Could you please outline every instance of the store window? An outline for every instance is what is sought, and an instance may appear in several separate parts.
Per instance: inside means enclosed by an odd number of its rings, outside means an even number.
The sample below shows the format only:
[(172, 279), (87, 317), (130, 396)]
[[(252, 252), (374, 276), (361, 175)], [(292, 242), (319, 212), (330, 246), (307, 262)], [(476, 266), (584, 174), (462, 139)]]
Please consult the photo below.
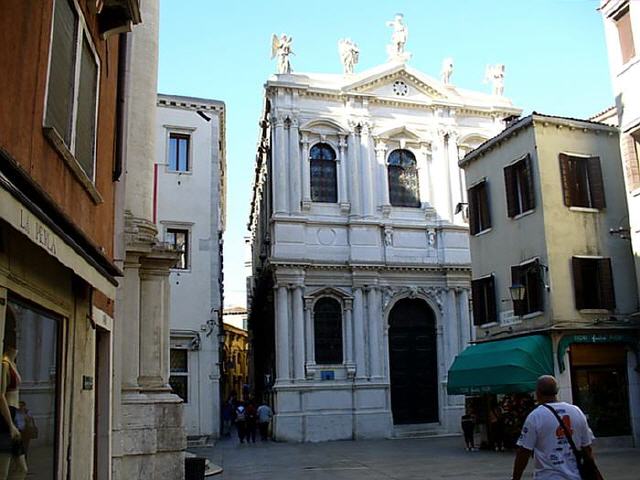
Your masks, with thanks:
[(26, 468), (28, 472), (28, 478), (45, 479), (54, 479), (56, 468), (58, 427), (57, 414), (59, 393), (58, 376), (60, 370), (59, 359), (59, 319), (50, 314), (31, 305), (11, 298), (7, 303), (4, 318), (0, 318), (3, 350), (0, 392), (9, 406), (12, 426), (8, 426), (7, 419), (0, 415), (0, 429), (7, 433), (14, 425), (21, 434), (21, 441), (10, 446), (18, 456), (6, 451), (0, 451), (0, 473), (7, 468), (17, 473)]
[(186, 403), (188, 403), (188, 349), (171, 348), (170, 351), (170, 374), (169, 383), (173, 392), (177, 395)]

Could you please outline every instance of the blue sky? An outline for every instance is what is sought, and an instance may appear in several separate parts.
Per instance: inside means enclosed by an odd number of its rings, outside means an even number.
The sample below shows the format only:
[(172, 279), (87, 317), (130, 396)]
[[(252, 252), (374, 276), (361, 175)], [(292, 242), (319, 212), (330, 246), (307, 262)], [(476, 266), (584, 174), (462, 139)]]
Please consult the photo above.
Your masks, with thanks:
[(442, 58), (452, 56), (456, 65), (451, 83), (464, 88), (490, 92), (490, 86), (482, 83), (485, 65), (499, 63), (506, 64), (505, 93), (526, 114), (532, 111), (575, 117), (587, 117), (613, 104), (602, 22), (597, 9), (599, 0), (453, 0), (375, 1), (369, 0), (277, 1), (161, 0), (159, 87), (161, 93), (210, 98), (225, 101), (227, 109), (227, 157), (228, 179), (227, 230), (225, 234), (225, 305), (244, 304), (244, 248), (254, 162), (264, 82), (275, 70), (275, 61), (270, 60), (271, 33), (286, 33), (294, 37), (292, 64), (294, 71), (341, 73), (336, 41), (344, 37), (351, 37), (360, 46), (360, 61), (355, 70), (359, 72), (386, 62), (385, 45), (389, 42), (391, 29), (384, 25), (397, 12), (403, 13), (409, 30), (407, 48), (413, 55), (411, 66), (438, 78)]

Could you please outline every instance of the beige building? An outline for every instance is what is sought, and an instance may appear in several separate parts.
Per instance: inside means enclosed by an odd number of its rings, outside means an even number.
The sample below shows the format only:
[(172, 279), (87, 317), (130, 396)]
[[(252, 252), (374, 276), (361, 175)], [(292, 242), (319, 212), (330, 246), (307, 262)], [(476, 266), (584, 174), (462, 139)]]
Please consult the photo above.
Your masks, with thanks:
[(251, 396), (251, 391), (245, 392), (244, 385), (249, 386), (249, 363), (250, 347), (249, 338), (247, 330), (239, 328), (226, 322), (224, 325), (224, 364), (223, 375), (222, 396), (225, 401), (234, 393), (237, 399), (248, 400), (246, 393)]
[[(478, 343), (459, 356), (449, 373), (449, 393), (499, 393), (532, 391), (537, 374), (553, 373), (560, 378), (562, 399), (574, 402), (586, 411), (596, 436), (623, 436), (628, 443), (640, 441), (640, 392), (637, 365), (638, 339), (633, 315), (639, 308), (630, 242), (614, 232), (628, 229), (626, 200), (617, 131), (615, 127), (588, 121), (534, 114), (511, 123), (505, 130), (464, 157), (459, 164), (465, 171), (469, 202), (470, 243), (472, 258), (472, 295), (474, 322)], [(501, 353), (487, 360), (486, 372), (467, 361), (478, 351)]]
[(629, 221), (636, 268), (636, 276), (640, 275), (640, 167), (639, 163), (640, 139), (640, 71), (640, 3), (627, 0), (602, 0), (599, 8), (603, 17), (617, 116), (617, 124), (620, 129), (620, 141), (629, 209)]

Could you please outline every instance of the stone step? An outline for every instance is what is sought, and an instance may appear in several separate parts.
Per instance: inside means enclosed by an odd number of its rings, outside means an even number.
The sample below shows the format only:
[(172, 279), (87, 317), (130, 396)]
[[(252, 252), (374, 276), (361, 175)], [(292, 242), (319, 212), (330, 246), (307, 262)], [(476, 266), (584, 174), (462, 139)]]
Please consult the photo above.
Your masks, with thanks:
[(391, 438), (394, 439), (422, 438), (459, 436), (459, 433), (447, 433), (445, 429), (439, 424), (415, 424), (413, 425), (398, 425), (394, 426)]

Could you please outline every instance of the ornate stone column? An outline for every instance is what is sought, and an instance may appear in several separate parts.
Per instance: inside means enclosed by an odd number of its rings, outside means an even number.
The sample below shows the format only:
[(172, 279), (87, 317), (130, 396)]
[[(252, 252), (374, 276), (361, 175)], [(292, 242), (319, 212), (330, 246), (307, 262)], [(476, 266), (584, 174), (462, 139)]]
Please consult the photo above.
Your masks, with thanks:
[(291, 212), (298, 215), (301, 211), (302, 196), (301, 187), (301, 172), (300, 149), (298, 122), (297, 117), (292, 117), (289, 126), (289, 150), (290, 182), (289, 189), (291, 194), (290, 205)]
[(430, 152), (426, 143), (421, 143), (420, 148), (420, 153), (418, 161), (418, 173), (420, 193), (420, 199), (422, 203), (428, 203), (433, 207), (433, 196), (432, 194), (433, 190), (430, 160)]
[(353, 121), (349, 123), (351, 130), (348, 137), (348, 155), (350, 171), (349, 186), (349, 196), (351, 204), (351, 214), (357, 216), (362, 215), (362, 204), (360, 190), (360, 147), (357, 132), (359, 128)]
[(446, 136), (448, 130), (442, 129), (438, 129), (435, 145), (436, 146), (434, 160), (437, 166), (438, 176), (437, 180), (439, 187), (434, 193), (436, 194), (436, 210), (440, 216), (451, 221), (453, 217), (453, 209), (451, 201), (451, 177), (448, 159), (448, 150)]
[(376, 162), (377, 164), (380, 189), (380, 195), (379, 199), (381, 203), (380, 208), (384, 216), (388, 216), (391, 208), (389, 192), (388, 173), (386, 162), (387, 146), (383, 140), (378, 139), (375, 143)]
[(378, 292), (378, 287), (372, 287), (367, 288), (368, 316), (369, 346), (369, 356), (370, 374), (371, 378), (381, 378), (380, 331), (380, 317), (381, 311)]
[(275, 126), (275, 144), (272, 149), (273, 159), (273, 188), (275, 199), (275, 213), (287, 213), (288, 209), (288, 204), (287, 194), (289, 186), (287, 184), (288, 172), (286, 162), (286, 158), (287, 146), (285, 138), (284, 122), (284, 118), (280, 113), (279, 115), (273, 114), (270, 119)]
[(176, 264), (177, 258), (176, 252), (159, 249), (151, 252), (141, 260), (140, 273), (140, 372), (138, 381), (142, 391), (150, 391), (171, 392), (168, 385), (169, 363), (168, 359), (169, 349), (169, 280), (170, 268)]
[(443, 324), (445, 329), (444, 336), (446, 347), (444, 351), (445, 355), (445, 370), (448, 371), (458, 350), (458, 339), (459, 335), (458, 328), (458, 313), (457, 309), (455, 288), (449, 288), (446, 290), (445, 317)]
[(471, 339), (471, 328), (469, 310), (469, 291), (465, 288), (459, 288), (457, 291), (459, 303), (458, 310), (459, 310), (460, 326), (460, 350), (464, 349), (469, 343)]
[(288, 294), (287, 287), (283, 285), (276, 285), (276, 323), (275, 328), (276, 332), (276, 383), (288, 383), (290, 379), (290, 365), (289, 356), (290, 352), (289, 335)]
[(353, 302), (354, 338), (354, 343), (356, 370), (356, 376), (360, 379), (366, 378), (366, 353), (365, 340), (364, 317), (364, 311), (363, 292), (361, 287), (354, 287), (353, 292), (354, 299)]
[(303, 309), (303, 305), (302, 286), (298, 285), (293, 285), (289, 287), (292, 294), (293, 343), (293, 371), (295, 380), (303, 380), (305, 377), (305, 368), (304, 359), (305, 343)]
[(339, 202), (340, 208), (343, 213), (348, 213), (350, 208), (350, 201), (347, 192), (347, 184), (348, 180), (346, 163), (347, 163), (346, 153), (347, 143), (344, 135), (339, 135), (339, 150), (338, 154), (339, 168), (339, 176), (338, 180), (339, 192)]
[[(458, 137), (458, 133), (454, 130), (448, 130), (448, 150), (447, 154), (450, 173), (451, 189), (451, 205), (453, 210), (457, 204), (463, 201), (461, 178), (461, 170), (458, 164), (459, 155), (457, 143)], [(452, 211), (451, 217), (452, 221), (454, 216)]]
[(135, 392), (140, 390), (138, 380), (140, 373), (140, 270), (139, 256), (128, 254), (124, 264), (124, 279), (121, 285), (126, 294), (123, 298), (123, 314), (120, 325), (124, 347), (122, 351), (122, 391)]
[(312, 377), (312, 370), (315, 365), (315, 351), (314, 336), (313, 313), (313, 298), (305, 298), (304, 303), (305, 313), (304, 311), (305, 325), (305, 333), (306, 347), (305, 351), (306, 365), (306, 374), (307, 378)]
[(344, 313), (345, 343), (345, 361), (348, 375), (351, 379), (355, 374), (355, 365), (353, 360), (354, 356), (353, 329), (352, 315), (353, 305), (353, 299), (344, 299)]
[(376, 192), (373, 181), (376, 172), (375, 163), (373, 161), (370, 149), (370, 124), (364, 121), (361, 125), (361, 136), (360, 141), (362, 181), (363, 205), (362, 211), (364, 216), (372, 216), (374, 213), (374, 196)]
[(310, 182), (310, 162), (309, 157), (310, 141), (307, 133), (303, 131), (301, 141), (302, 147), (302, 157), (301, 161), (302, 173), (302, 210), (308, 211), (311, 205)]

